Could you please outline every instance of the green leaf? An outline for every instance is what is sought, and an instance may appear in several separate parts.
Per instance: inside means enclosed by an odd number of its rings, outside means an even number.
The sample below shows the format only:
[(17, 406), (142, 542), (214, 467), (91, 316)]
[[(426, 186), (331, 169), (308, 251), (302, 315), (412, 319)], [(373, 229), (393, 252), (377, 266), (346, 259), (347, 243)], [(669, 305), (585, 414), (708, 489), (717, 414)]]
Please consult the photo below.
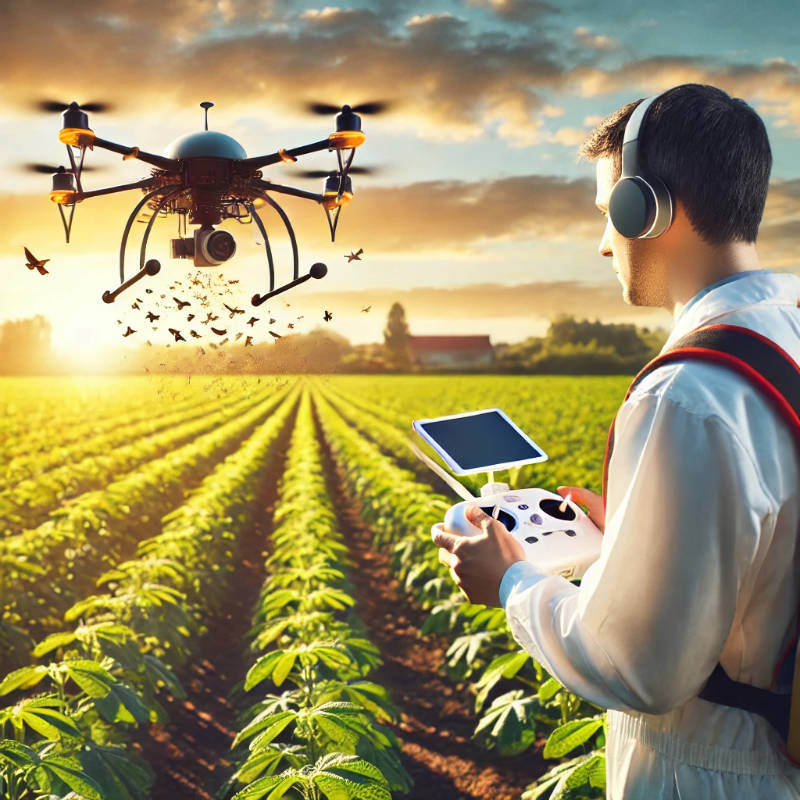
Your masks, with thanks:
[(254, 665), (247, 672), (244, 685), (245, 691), (248, 691), (264, 680), (270, 677), (283, 655), (283, 651), (277, 650), (270, 652), (258, 659)]
[(550, 677), (540, 685), (537, 696), (540, 702), (544, 703), (551, 698), (562, 688), (562, 684), (552, 677)]
[(294, 665), (298, 655), (296, 651), (289, 651), (284, 653), (277, 663), (272, 674), (272, 681), (277, 686), (281, 685), (291, 670)]
[(266, 776), (257, 780), (235, 794), (232, 800), (260, 800), (260, 798), (268, 798), (268, 800), (276, 800), (281, 797), (296, 783), (303, 783), (301, 776), (294, 770), (288, 770), (276, 776)]
[(149, 718), (149, 709), (138, 694), (129, 686), (120, 682), (115, 682), (106, 696), (95, 698), (95, 706), (106, 721), (114, 723), (118, 722), (139, 723), (147, 722)]
[(543, 751), (544, 758), (561, 758), (578, 746), (584, 743), (602, 727), (603, 723), (602, 719), (592, 718), (583, 718), (570, 721), (554, 730), (548, 738)]
[(66, 666), (69, 677), (91, 698), (100, 698), (106, 696), (117, 681), (108, 671), (95, 661), (84, 659), (62, 662)]
[(274, 714), (271, 710), (262, 712), (258, 715), (244, 728), (237, 735), (230, 747), (235, 747), (241, 742), (257, 733), (262, 732), (258, 739), (260, 743), (268, 744), (276, 737), (292, 722), (297, 719), (297, 711), (281, 711)]
[(20, 689), (29, 688), (39, 683), (48, 673), (48, 667), (44, 665), (33, 665), (17, 669), (9, 673), (0, 684), (0, 695), (7, 694), (16, 689)]
[(76, 636), (75, 631), (71, 632), (65, 632), (55, 633), (48, 636), (33, 649), (33, 656), (40, 657), (53, 650), (71, 643), (75, 640)]
[(38, 755), (35, 750), (19, 742), (13, 740), (5, 739), (0, 741), (0, 760), (5, 760), (13, 766), (19, 768), (23, 768), (38, 765), (40, 760)]
[(372, 764), (361, 758), (334, 753), (323, 757), (315, 766), (312, 775), (312, 780), (328, 800), (387, 800), (391, 800), (391, 794), (386, 781), (379, 769)]
[(100, 785), (102, 796), (108, 800), (140, 800), (147, 791), (154, 777), (148, 765), (133, 760), (134, 756), (117, 747), (97, 745), (93, 742), (88, 742), (78, 756), (83, 768)]
[(77, 738), (81, 738), (82, 734), (73, 720), (62, 713), (51, 708), (39, 707), (32, 707), (28, 704), (20, 712), (20, 716), (23, 722), (46, 739), (59, 739), (61, 735)]
[(57, 755), (51, 755), (41, 759), (41, 766), (48, 770), (67, 785), (71, 789), (77, 792), (88, 800), (104, 800), (99, 786), (92, 778), (81, 770), (80, 762), (75, 758), (69, 758)]

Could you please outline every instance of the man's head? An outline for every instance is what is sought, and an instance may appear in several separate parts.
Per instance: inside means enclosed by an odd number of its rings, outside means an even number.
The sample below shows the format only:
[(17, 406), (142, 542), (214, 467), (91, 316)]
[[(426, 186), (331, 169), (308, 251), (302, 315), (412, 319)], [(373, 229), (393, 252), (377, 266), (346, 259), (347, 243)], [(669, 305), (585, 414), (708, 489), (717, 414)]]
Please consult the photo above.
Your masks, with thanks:
[[(665, 233), (655, 239), (626, 239), (608, 222), (599, 247), (601, 254), (612, 256), (614, 269), (623, 285), (625, 301), (631, 304), (669, 307), (675, 300), (675, 284), (681, 281), (680, 269), (708, 269), (713, 275), (712, 263), (724, 260), (733, 243), (754, 244), (765, 204), (772, 159), (764, 122), (746, 102), (709, 85), (685, 84), (666, 91), (650, 106), (639, 132), (638, 153), (641, 174), (659, 177), (671, 192), (675, 206), (673, 223)], [(597, 207), (607, 214), (609, 195), (621, 172), (621, 149), (626, 123), (641, 100), (625, 105), (604, 119), (582, 144), (579, 155), (597, 163)]]

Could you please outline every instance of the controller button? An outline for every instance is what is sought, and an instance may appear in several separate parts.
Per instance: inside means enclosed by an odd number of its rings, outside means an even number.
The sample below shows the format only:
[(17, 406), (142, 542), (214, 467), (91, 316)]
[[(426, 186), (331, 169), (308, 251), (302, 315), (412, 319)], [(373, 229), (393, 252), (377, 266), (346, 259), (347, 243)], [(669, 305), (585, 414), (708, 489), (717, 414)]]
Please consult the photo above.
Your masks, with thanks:
[(525, 538), (525, 542), (531, 544), (535, 543), (538, 541), (537, 537), (533, 536), (529, 536)]
[(576, 536), (576, 531), (572, 530), (573, 529), (569, 529), (564, 531), (568, 536), (572, 537)]
[(530, 507), (526, 504), (521, 504), (517, 507), (521, 510), (526, 510)]
[(539, 514), (535, 513), (531, 515), (530, 520), (533, 524), (540, 525), (544, 522), (542, 518)]

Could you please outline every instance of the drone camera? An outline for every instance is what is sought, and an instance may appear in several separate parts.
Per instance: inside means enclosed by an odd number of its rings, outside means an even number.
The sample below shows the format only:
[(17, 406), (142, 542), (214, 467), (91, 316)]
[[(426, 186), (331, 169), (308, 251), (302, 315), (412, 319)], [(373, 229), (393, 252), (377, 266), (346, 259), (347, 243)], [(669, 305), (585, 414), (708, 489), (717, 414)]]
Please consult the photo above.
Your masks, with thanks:
[(221, 230), (214, 230), (210, 228), (202, 228), (195, 231), (193, 237), (171, 239), (172, 258), (194, 258), (194, 266), (216, 266), (230, 259), (236, 251), (236, 243), (233, 236), (229, 232)]

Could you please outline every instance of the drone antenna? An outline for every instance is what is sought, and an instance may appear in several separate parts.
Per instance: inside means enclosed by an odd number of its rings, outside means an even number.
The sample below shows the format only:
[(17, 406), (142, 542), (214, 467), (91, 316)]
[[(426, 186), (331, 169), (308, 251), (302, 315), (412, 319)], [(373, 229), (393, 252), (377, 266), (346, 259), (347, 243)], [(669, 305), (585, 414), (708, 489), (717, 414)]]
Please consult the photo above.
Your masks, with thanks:
[(205, 130), (208, 131), (208, 109), (214, 106), (214, 103), (209, 101), (204, 101), (200, 103), (201, 107), (205, 109)]

